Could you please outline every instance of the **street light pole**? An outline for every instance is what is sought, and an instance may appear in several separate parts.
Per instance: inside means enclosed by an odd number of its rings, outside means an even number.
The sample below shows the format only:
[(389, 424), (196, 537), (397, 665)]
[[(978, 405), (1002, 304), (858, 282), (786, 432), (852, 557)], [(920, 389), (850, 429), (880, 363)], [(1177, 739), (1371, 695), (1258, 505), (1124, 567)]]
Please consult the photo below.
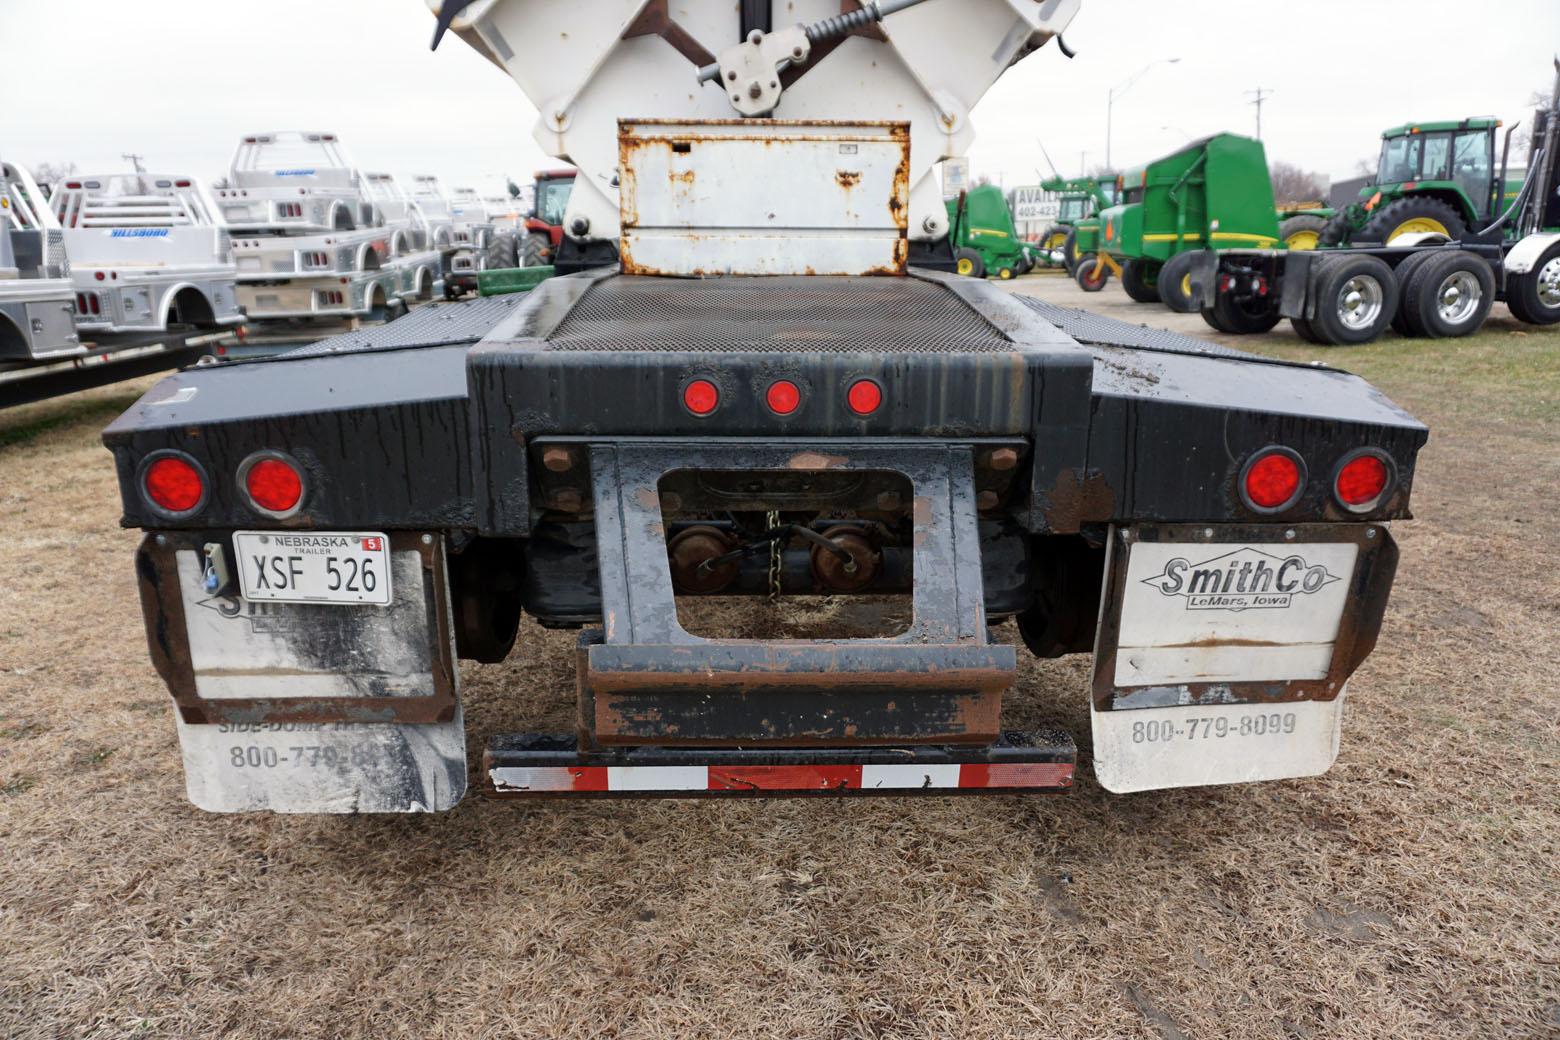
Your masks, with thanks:
[(1174, 64), (1180, 61), (1179, 57), (1154, 61), (1145, 66), (1123, 83), (1111, 88), (1108, 93), (1107, 112), (1106, 168), (1112, 171), (1112, 156), (1113, 106), (1116, 99), (1124, 94), (1145, 74), (1153, 68), (1161, 64)]

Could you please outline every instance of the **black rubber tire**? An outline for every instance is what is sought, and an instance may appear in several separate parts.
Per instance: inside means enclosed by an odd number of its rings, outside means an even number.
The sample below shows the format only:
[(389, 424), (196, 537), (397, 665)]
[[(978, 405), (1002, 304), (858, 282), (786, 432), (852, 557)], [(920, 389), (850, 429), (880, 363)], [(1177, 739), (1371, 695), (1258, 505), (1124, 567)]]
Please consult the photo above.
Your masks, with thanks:
[[(1052, 225), (1045, 229), (1037, 243), (1039, 249), (1044, 252), (1050, 248), (1062, 248), (1067, 236), (1071, 231), (1070, 227), (1063, 225)], [(1053, 239), (1059, 239), (1057, 246), (1049, 246)]]
[(1081, 261), (1082, 257), (1076, 253), (1077, 247), (1077, 228), (1069, 228), (1063, 247), (1063, 264), (1069, 276), (1075, 275), (1077, 267)]
[(501, 233), (490, 236), (483, 250), (482, 270), (496, 270), (511, 269), (519, 266), (517, 236), (512, 233)]
[(1286, 249), (1290, 248), (1289, 240), (1292, 235), (1303, 232), (1314, 232), (1318, 237), (1318, 245), (1322, 232), (1326, 229), (1328, 222), (1326, 218), (1314, 215), (1301, 214), (1292, 216), (1282, 221), (1279, 227), (1279, 235), (1280, 241)]
[(1007, 281), (1015, 278), (1020, 273), (1016, 266), (1009, 266), (1005, 265), (997, 269), (994, 276), (999, 280)]
[[(1397, 309), (1400, 295), (1398, 283), (1390, 267), (1377, 257), (1362, 254), (1333, 257), (1316, 273), (1310, 295), (1317, 303), (1317, 312), (1310, 322), (1312, 329), (1325, 345), (1358, 345), (1375, 341), (1385, 331)], [(1345, 325), (1338, 311), (1344, 287), (1357, 277), (1373, 280), (1381, 292), (1380, 311), (1369, 324), (1356, 327)]]
[(1202, 308), (1200, 313), (1205, 322), (1216, 331), (1227, 334), (1236, 334), (1235, 330), (1224, 324), (1220, 312), (1214, 308)]
[(1452, 206), (1431, 196), (1418, 195), (1400, 198), (1378, 208), (1370, 217), (1355, 238), (1360, 241), (1390, 243), (1389, 237), (1403, 222), (1416, 218), (1433, 219), (1445, 227), (1449, 238), (1457, 242), (1468, 236), (1468, 230), (1462, 217)]
[(1162, 267), (1157, 278), (1157, 288), (1161, 301), (1175, 313), (1191, 313), (1199, 309), (1196, 302), (1189, 293), (1189, 287), (1186, 283), (1192, 268), (1198, 257), (1198, 251), (1188, 251), (1174, 254)]
[(1139, 303), (1159, 303), (1161, 298), (1156, 284), (1160, 265), (1155, 261), (1140, 259), (1130, 259), (1123, 265), (1121, 279), (1122, 287), (1131, 299)]
[[(1405, 315), (1408, 326), (1419, 334), (1433, 339), (1454, 338), (1469, 335), (1481, 328), (1493, 306), (1495, 295), (1495, 279), (1490, 265), (1476, 255), (1463, 250), (1453, 250), (1434, 254), (1419, 266), (1402, 286), (1403, 301), (1398, 311)], [(1478, 303), (1462, 320), (1454, 323), (1441, 313), (1439, 304), (1448, 280), (1459, 274), (1470, 276), (1477, 283)]]
[(1212, 310), (1213, 317), (1209, 318), (1208, 312), (1204, 312), (1205, 319), (1218, 330), (1237, 335), (1265, 334), (1276, 326), (1281, 319), (1276, 298), (1268, 297), (1239, 300), (1229, 294), (1218, 294)]
[(968, 260), (970, 267), (969, 271), (960, 271), (959, 273), (971, 278), (986, 278), (986, 268), (984, 260), (980, 253), (967, 247), (958, 249), (955, 254), (956, 265)]
[(1407, 307), (1406, 289), (1416, 271), (1427, 261), (1437, 254), (1429, 251), (1412, 254), (1404, 259), (1394, 270), (1400, 289), (1400, 303), (1390, 323), (1393, 330), (1403, 337), (1415, 337), (1424, 335), (1423, 331), (1410, 323)]
[(552, 246), (550, 238), (545, 234), (538, 232), (530, 232), (523, 239), (520, 249), (520, 266), (527, 267), (546, 266), (552, 262)]
[(1078, 265), (1074, 274), (1074, 280), (1083, 291), (1091, 293), (1102, 291), (1110, 279), (1110, 271), (1098, 257), (1089, 257), (1082, 260)]
[(1536, 325), (1548, 325), (1560, 323), (1560, 302), (1553, 306), (1546, 304), (1540, 293), (1540, 277), (1546, 265), (1560, 260), (1560, 243), (1555, 243), (1545, 250), (1528, 273), (1508, 276), (1506, 302), (1513, 316), (1524, 323)]
[(1292, 318), (1291, 324), (1295, 332), (1302, 340), (1314, 344), (1321, 344), (1321, 341), (1312, 328), (1308, 319), (1302, 318)]
[(1326, 221), (1321, 231), (1318, 245), (1322, 248), (1335, 247), (1348, 244), (1352, 237), (1352, 233), (1348, 209), (1335, 212), (1333, 217)]

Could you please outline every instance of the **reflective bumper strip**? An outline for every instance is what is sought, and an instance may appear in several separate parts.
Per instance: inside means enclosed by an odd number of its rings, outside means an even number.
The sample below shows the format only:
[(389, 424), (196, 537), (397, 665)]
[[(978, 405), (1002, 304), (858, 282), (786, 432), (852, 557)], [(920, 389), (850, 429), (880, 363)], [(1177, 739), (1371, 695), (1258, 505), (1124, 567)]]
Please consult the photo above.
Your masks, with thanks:
[(645, 766), (503, 766), (490, 769), (490, 778), (499, 793), (715, 792), (748, 793), (759, 791), (927, 791), (963, 789), (1064, 788), (1071, 785), (1074, 766), (1070, 763), (930, 763), (926, 764)]

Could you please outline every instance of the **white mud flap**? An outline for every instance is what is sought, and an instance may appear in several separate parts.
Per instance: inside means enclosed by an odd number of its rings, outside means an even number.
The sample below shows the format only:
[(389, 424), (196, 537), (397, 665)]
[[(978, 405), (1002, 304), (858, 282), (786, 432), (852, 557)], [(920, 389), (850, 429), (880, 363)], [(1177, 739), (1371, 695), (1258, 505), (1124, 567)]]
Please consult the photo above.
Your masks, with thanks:
[(1320, 524), (1270, 528), (1146, 527), (1112, 531), (1090, 710), (1096, 775), (1102, 787), (1116, 793), (1213, 784), (1236, 783), (1319, 775), (1329, 769), (1338, 755), (1346, 679), (1374, 638), (1375, 617), (1363, 601), (1383, 603), (1396, 555), (1383, 527)]
[[(185, 546), (151, 553), (159, 562), (153, 605), (164, 612), (162, 629), (176, 640), (181, 628), (187, 642), (173, 645), (172, 665), (160, 664), (180, 709), (178, 728), (189, 799), (198, 807), (215, 812), (351, 813), (441, 811), (455, 806), (466, 790), (466, 751), (446, 594), (441, 542), (418, 544), (414, 535), (390, 538), (393, 599), (389, 605), (260, 602), (232, 594), (214, 597), (204, 589), (202, 551)], [(174, 598), (182, 618), (171, 617)]]

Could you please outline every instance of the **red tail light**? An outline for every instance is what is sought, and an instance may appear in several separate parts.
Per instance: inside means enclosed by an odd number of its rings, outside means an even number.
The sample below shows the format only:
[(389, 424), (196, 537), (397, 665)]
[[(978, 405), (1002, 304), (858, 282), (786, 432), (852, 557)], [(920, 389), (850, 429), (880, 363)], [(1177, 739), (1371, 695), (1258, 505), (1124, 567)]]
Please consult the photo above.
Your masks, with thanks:
[(281, 454), (268, 452), (251, 456), (240, 468), (241, 483), (252, 505), (262, 512), (274, 515), (286, 515), (292, 513), (301, 504), (304, 488), (303, 476), (296, 464)]
[(1334, 480), (1334, 492), (1341, 505), (1353, 512), (1368, 512), (1376, 507), (1389, 490), (1392, 482), (1392, 469), (1387, 458), (1373, 451), (1366, 450), (1349, 457), (1340, 465)]
[(849, 388), (847, 394), (847, 402), (850, 409), (859, 416), (871, 415), (880, 408), (883, 398), (882, 388), (874, 381), (869, 379), (861, 379), (853, 383)]
[(1258, 512), (1273, 513), (1282, 511), (1293, 505), (1301, 495), (1305, 480), (1304, 464), (1297, 453), (1285, 448), (1269, 448), (1259, 453), (1248, 462), (1241, 475), (1241, 491), (1247, 505)]
[(142, 487), (147, 500), (163, 513), (180, 516), (192, 513), (203, 503), (206, 492), (204, 476), (199, 467), (192, 459), (180, 453), (166, 453), (153, 457), (144, 465), (142, 473)]
[(689, 382), (683, 389), (683, 403), (688, 410), (699, 417), (711, 414), (719, 404), (719, 390), (712, 382), (702, 379), (696, 379)]
[(766, 393), (766, 402), (769, 408), (774, 412), (781, 415), (788, 415), (796, 411), (800, 402), (800, 391), (796, 383), (786, 380), (779, 380), (770, 385)]

